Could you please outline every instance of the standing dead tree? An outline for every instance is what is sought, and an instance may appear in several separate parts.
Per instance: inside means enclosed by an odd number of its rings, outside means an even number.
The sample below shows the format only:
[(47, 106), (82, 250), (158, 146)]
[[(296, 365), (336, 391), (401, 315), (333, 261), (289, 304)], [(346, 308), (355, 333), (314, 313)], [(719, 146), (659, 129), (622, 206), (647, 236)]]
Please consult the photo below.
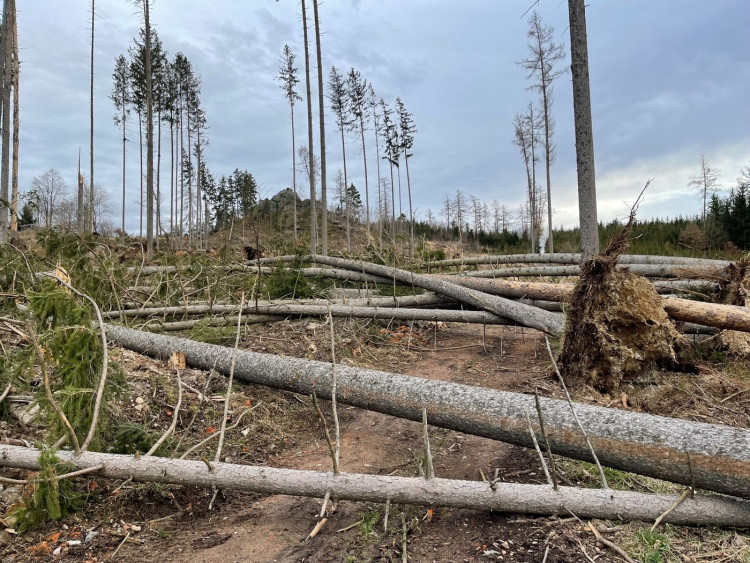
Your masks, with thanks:
[(550, 168), (554, 160), (554, 146), (552, 142), (552, 137), (554, 130), (554, 121), (551, 115), (553, 81), (564, 73), (565, 69), (555, 69), (555, 64), (564, 60), (565, 56), (563, 46), (553, 41), (554, 28), (543, 25), (540, 17), (535, 10), (528, 21), (529, 57), (518, 63), (528, 72), (528, 76), (536, 81), (529, 87), (538, 91), (541, 97), (541, 105), (544, 130), (544, 139), (548, 224), (548, 249), (550, 253), (554, 252), (553, 245), (553, 235)]

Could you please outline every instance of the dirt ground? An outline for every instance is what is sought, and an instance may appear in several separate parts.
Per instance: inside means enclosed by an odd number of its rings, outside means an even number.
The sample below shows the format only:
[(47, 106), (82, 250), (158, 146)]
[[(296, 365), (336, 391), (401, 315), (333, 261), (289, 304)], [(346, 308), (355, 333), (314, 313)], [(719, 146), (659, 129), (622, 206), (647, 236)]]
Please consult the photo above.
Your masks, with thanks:
[[(574, 517), (543, 518), (465, 510), (393, 505), (388, 510), (388, 530), (383, 530), (385, 506), (359, 502), (340, 501), (317, 536), (307, 539), (318, 521), (322, 500), (221, 491), (209, 511), (212, 491), (173, 486), (89, 480), (78, 485), (90, 491), (90, 502), (84, 510), (24, 535), (0, 532), (0, 562), (43, 560), (154, 562), (191, 561), (211, 563), (258, 562), (403, 561), (402, 544), (404, 529), (409, 562), (458, 562), (481, 561), (535, 562), (622, 561), (620, 556), (597, 542)], [(410, 327), (336, 320), (338, 361), (424, 377), (499, 389), (561, 397), (542, 336), (530, 329), (465, 325), (436, 326), (427, 323)], [(257, 406), (229, 436), (225, 452), (226, 461), (300, 469), (329, 469), (331, 462), (323, 432), (308, 398), (249, 385), (235, 385), (231, 407), (233, 421), (243, 409)], [(418, 476), (423, 462), (421, 424), (341, 405), (341, 470), (347, 472)], [(545, 480), (535, 451), (447, 430), (429, 427), (436, 476), (472, 480), (496, 476), (505, 481), (541, 483)], [(668, 527), (664, 533), (646, 535), (650, 525), (598, 522), (609, 538), (643, 561), (750, 561), (750, 538), (743, 532)], [(750, 396), (742, 391), (750, 383), (717, 376), (716, 388), (699, 387), (703, 395), (740, 393), (717, 410), (685, 381), (669, 402), (659, 391), (633, 392), (631, 397), (610, 397), (578, 389), (577, 400), (663, 412), (671, 409), (691, 419), (750, 426)], [(167, 427), (174, 399), (166, 364), (122, 350), (117, 355), (132, 385), (130, 400), (123, 407), (123, 415), (153, 421), (155, 427)], [(330, 360), (330, 345), (323, 322), (289, 321), (273, 325), (248, 327), (241, 342), (244, 349)], [(186, 393), (192, 405), (179, 425), (187, 441), (205, 436), (222, 405), (223, 378), (187, 369), (183, 379), (209, 399), (199, 402), (194, 393)], [(585, 466), (562, 466), (571, 482), (589, 484)], [(632, 478), (633, 488), (657, 486)], [(15, 430), (6, 424), (1, 433), (10, 437)], [(212, 460), (214, 444), (204, 450)]]

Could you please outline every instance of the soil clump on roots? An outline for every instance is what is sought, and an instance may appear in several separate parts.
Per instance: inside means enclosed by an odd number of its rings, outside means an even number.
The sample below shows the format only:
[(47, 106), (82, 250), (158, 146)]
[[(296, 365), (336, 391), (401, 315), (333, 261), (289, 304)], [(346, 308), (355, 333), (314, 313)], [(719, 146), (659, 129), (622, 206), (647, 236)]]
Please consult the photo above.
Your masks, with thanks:
[(671, 322), (654, 287), (646, 278), (616, 267), (619, 256), (628, 248), (628, 237), (634, 217), (633, 212), (626, 227), (610, 241), (605, 251), (583, 264), (580, 279), (573, 294), (560, 358), (561, 372), (565, 380), (571, 384), (582, 383), (612, 395), (619, 394), (622, 385), (653, 381), (652, 372), (659, 368), (677, 368), (681, 336)]

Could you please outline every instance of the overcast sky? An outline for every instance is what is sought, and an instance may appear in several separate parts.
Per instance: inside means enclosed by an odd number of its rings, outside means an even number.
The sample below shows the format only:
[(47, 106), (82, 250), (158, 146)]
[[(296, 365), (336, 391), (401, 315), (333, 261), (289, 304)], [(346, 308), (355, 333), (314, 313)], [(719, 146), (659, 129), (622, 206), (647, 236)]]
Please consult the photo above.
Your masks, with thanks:
[[(697, 195), (686, 188), (689, 177), (697, 173), (701, 152), (720, 173), (720, 185), (729, 190), (743, 166), (750, 165), (750, 44), (747, 39), (750, 4), (745, 0), (642, 0), (614, 1), (592, 0), (587, 12), (599, 217), (603, 221), (625, 216), (647, 179), (653, 178), (639, 217), (693, 215), (701, 211)], [(516, 212), (526, 193), (524, 164), (513, 143), (512, 119), (536, 97), (517, 62), (527, 56), (527, 0), (325, 0), (320, 6), (323, 60), (326, 81), (332, 65), (343, 71), (355, 66), (388, 103), (400, 96), (418, 127), (410, 167), (414, 204), (421, 219), (429, 207), (437, 214), (446, 198), (460, 190), (489, 203), (496, 198)], [(304, 68), (300, 6), (294, 0), (154, 0), (151, 19), (170, 57), (182, 50), (203, 80), (202, 100), (210, 127), (206, 161), (215, 177), (239, 168), (252, 172), (264, 195), (272, 195), (291, 184), (289, 108), (275, 78), (285, 42), (295, 50), (302, 77)], [(79, 148), (88, 172), (89, 126), (90, 3), (83, 0), (25, 0), (17, 2), (21, 67), (20, 187), (28, 191), (32, 178), (52, 167), (62, 172), (73, 192)], [(113, 194), (114, 222), (119, 225), (121, 178), (121, 135), (112, 120), (115, 110), (110, 98), (115, 57), (127, 51), (141, 24), (135, 5), (125, 0), (97, 0), (95, 67), (95, 180)], [(578, 220), (571, 83), (569, 72), (555, 81), (553, 114), (556, 122), (557, 161), (552, 170), (554, 225), (574, 226)], [(127, 229), (138, 230), (138, 189), (137, 128), (129, 132)], [(537, 9), (544, 23), (554, 27), (556, 40), (569, 46), (567, 1), (540, 0)], [(332, 116), (327, 115), (328, 186), (341, 165), (341, 147)], [(346, 145), (349, 179), (364, 190), (359, 144), (353, 136)], [(307, 144), (305, 104), (297, 104), (297, 144)], [(371, 190), (375, 184), (374, 155), (369, 154)]]

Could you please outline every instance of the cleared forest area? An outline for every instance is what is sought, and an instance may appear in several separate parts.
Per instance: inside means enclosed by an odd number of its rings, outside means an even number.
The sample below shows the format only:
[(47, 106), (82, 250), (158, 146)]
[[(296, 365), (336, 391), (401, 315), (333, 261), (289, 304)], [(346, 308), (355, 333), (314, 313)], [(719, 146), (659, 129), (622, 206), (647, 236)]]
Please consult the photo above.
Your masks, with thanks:
[[(740, 562), (749, 555), (745, 536), (737, 530), (750, 526), (750, 380), (747, 368), (748, 324), (746, 262), (622, 254), (627, 235), (581, 269), (578, 255), (466, 255), (453, 260), (388, 259), (381, 255), (338, 257), (299, 254), (246, 260), (241, 243), (205, 252), (162, 252), (156, 262), (144, 262), (140, 245), (42, 231), (38, 240), (28, 233), (20, 246), (3, 246), (2, 313), (4, 384), (2, 438), (4, 548), (18, 560), (56, 553), (72, 559), (177, 560), (390, 560), (580, 560), (584, 555), (619, 560), (618, 548), (634, 559), (699, 560), (714, 552)], [(594, 309), (577, 309), (581, 291)]]

